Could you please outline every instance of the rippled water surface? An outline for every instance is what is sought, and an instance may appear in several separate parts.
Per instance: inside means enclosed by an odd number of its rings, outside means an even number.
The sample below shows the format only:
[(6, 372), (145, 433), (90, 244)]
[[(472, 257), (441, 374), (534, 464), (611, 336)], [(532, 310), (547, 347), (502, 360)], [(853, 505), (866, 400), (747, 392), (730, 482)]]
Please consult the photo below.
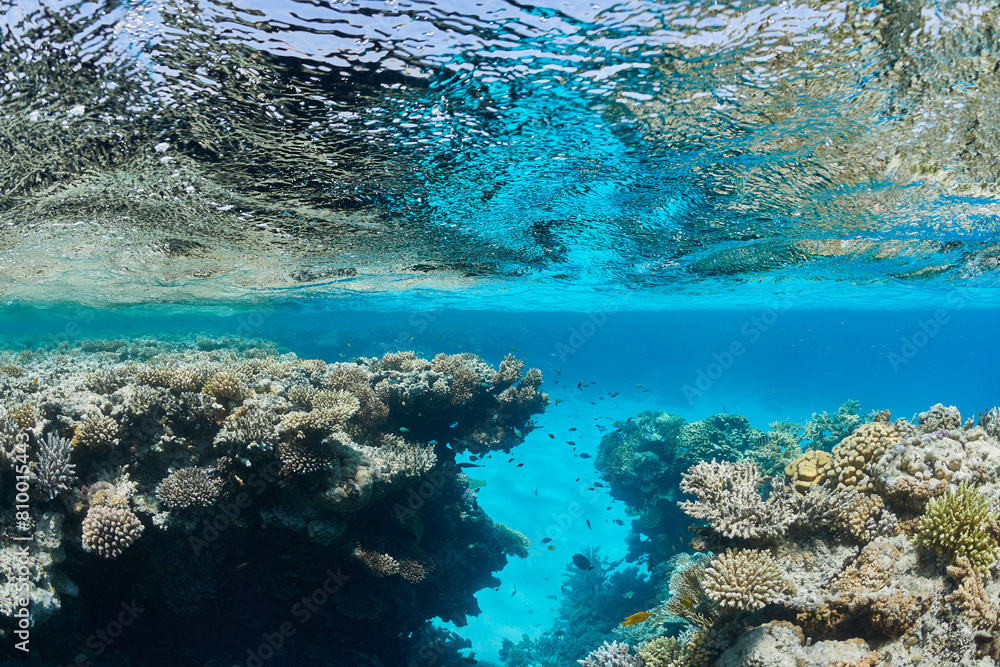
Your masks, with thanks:
[(0, 9), (0, 284), (8, 301), (27, 303), (223, 302), (237, 298), (271, 300), (329, 294), (381, 305), (402, 306), (429, 294), (447, 306), (590, 307), (609, 296), (641, 307), (716, 301), (743, 304), (777, 292), (828, 304), (923, 302), (962, 286), (988, 301), (997, 285), (997, 106), (996, 6), (961, 3), (656, 2), (178, 2), (18, 2)]

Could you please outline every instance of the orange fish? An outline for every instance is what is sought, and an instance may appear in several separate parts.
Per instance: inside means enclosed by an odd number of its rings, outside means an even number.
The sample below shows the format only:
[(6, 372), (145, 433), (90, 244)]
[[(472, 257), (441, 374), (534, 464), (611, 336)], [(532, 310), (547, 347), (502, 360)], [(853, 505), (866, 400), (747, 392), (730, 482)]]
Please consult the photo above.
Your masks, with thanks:
[(628, 616), (625, 620), (620, 623), (621, 626), (630, 626), (635, 625), (644, 621), (650, 616), (650, 613), (643, 611)]

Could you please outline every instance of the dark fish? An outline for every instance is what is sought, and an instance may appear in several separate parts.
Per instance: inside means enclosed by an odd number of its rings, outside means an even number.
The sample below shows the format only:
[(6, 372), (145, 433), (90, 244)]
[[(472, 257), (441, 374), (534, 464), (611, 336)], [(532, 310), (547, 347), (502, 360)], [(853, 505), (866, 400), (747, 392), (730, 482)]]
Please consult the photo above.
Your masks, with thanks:
[(594, 482), (594, 485), (595, 487), (604, 488), (604, 486), (602, 483), (598, 482)]
[(595, 425), (598, 429), (602, 433), (607, 431), (607, 427), (597, 424), (599, 425)]
[(624, 523), (622, 519), (617, 519), (617, 517), (614, 521), (617, 525), (622, 526), (624, 525)]
[(543, 538), (541, 542), (544, 544), (551, 542), (551, 538), (547, 537), (545, 538)]
[(588, 453), (581, 453), (580, 456), (580, 458), (587, 459), (591, 458), (591, 455)]
[(615, 392), (611, 394), (611, 396), (612, 398), (617, 396), (619, 393), (620, 392)]
[(771, 439), (769, 435), (763, 435), (755, 440), (755, 444), (757, 447), (761, 447), (765, 446), (770, 443)]
[(573, 432), (579, 430), (575, 427), (571, 427), (570, 429), (569, 427), (569, 431)]
[(520, 464), (516, 464), (518, 465), (514, 467), (518, 467), (518, 468), (523, 466), (524, 464), (522, 463), (518, 463)]
[(538, 494), (538, 489), (536, 488), (534, 492), (534, 495), (537, 496)]
[(470, 463), (466, 462), (462, 462), (462, 463), (455, 464), (460, 468), (466, 468), (483, 467), (482, 465), (478, 464)]
[(574, 441), (568, 440), (566, 443), (573, 446), (576, 446), (576, 444)]
[(583, 570), (589, 570), (593, 569), (593, 566), (589, 560), (584, 555), (580, 554), (576, 554), (571, 558), (576, 566)]
[(514, 457), (511, 457), (508, 461), (508, 463), (512, 462), (514, 461)]
[(576, 478), (576, 480), (574, 481), (579, 482), (580, 480), (580, 478)]
[(588, 529), (591, 529), (592, 531), (592, 527), (591, 524), (589, 520), (586, 520), (586, 523), (588, 527)]
[(555, 436), (552, 434), (548, 434), (551, 439), (555, 439)]
[(577, 389), (581, 389), (583, 382), (582, 384), (582, 381), (578, 383), (577, 388)]

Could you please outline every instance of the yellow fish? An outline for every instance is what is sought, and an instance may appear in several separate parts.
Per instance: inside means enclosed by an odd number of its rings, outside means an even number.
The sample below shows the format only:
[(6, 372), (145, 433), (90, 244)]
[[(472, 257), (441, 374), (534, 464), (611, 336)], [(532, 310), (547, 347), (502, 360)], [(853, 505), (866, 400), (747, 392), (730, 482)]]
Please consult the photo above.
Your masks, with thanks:
[(644, 612), (639, 612), (626, 617), (626, 619), (619, 624), (622, 626), (630, 626), (635, 625), (644, 621), (650, 616), (650, 613), (643, 611)]

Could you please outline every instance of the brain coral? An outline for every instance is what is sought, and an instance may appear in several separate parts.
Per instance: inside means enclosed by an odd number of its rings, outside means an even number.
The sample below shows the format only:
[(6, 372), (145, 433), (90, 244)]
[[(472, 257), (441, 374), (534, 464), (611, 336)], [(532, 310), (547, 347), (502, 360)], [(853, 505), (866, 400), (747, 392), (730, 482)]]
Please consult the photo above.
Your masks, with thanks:
[(986, 578), (990, 565), (1000, 557), (1000, 547), (996, 536), (998, 515), (988, 498), (964, 483), (943, 496), (930, 500), (920, 521), (916, 536), (917, 543), (932, 550), (950, 563), (961, 557), (966, 557)]
[(177, 470), (166, 477), (156, 488), (156, 497), (167, 506), (173, 509), (187, 508), (197, 506), (210, 506), (215, 502), (219, 495), (221, 488), (221, 483), (213, 477), (210, 469), (191, 467)]
[(723, 608), (742, 611), (759, 609), (774, 601), (785, 590), (787, 583), (781, 570), (768, 552), (753, 550), (730, 550), (716, 557), (705, 569), (702, 584), (706, 593)]
[(102, 557), (108, 559), (115, 559), (142, 534), (144, 527), (137, 517), (128, 506), (128, 501), (111, 491), (101, 490), (94, 495), (91, 506), (83, 522), (82, 543), (86, 549), (96, 552)]

